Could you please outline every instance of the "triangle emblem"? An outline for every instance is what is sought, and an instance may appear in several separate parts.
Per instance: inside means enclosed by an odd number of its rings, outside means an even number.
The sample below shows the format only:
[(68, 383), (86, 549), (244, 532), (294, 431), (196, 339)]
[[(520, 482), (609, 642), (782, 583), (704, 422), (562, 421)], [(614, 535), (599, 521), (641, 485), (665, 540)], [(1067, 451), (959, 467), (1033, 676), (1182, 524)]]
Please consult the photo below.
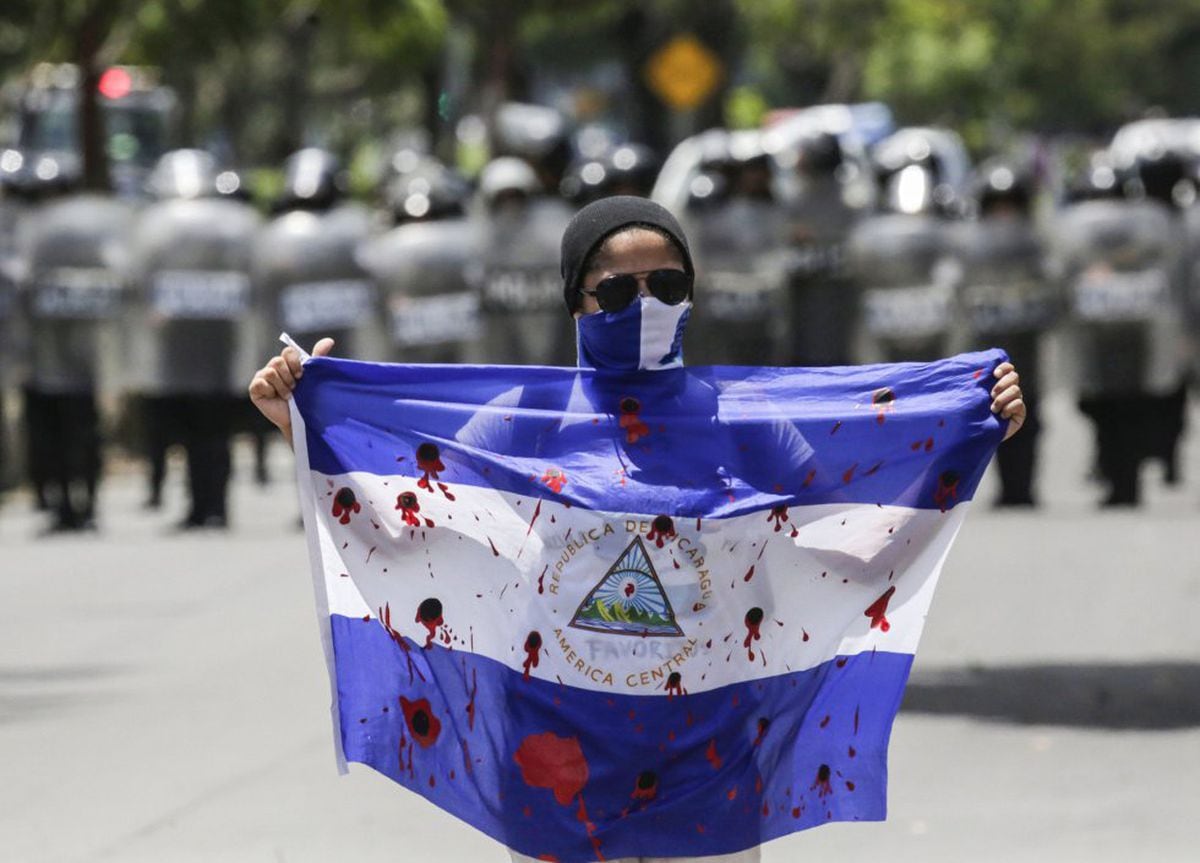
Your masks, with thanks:
[(640, 536), (635, 538), (584, 599), (568, 625), (575, 628), (611, 634), (669, 637), (685, 635), (676, 622), (674, 613)]

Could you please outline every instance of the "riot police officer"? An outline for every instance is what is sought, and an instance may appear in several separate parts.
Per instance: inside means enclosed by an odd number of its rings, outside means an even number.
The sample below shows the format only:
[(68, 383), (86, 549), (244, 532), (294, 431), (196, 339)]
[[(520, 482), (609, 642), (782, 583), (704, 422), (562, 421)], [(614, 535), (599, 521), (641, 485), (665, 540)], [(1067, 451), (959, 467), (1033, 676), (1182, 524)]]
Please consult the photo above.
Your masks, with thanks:
[(467, 275), (472, 266), (477, 266), (482, 250), (480, 225), (465, 216), (470, 191), (464, 181), (446, 168), (428, 162), (425, 169), (392, 179), (384, 195), (397, 227), (364, 243), (358, 251), (358, 261), (380, 289), (392, 360), (402, 362), (461, 362), (468, 358), (468, 349), (481, 338), (480, 297)]
[(1003, 506), (1029, 506), (1035, 504), (1033, 487), (1037, 438), (1040, 428), (1038, 405), (1040, 386), (1039, 344), (1042, 334), (1050, 329), (1057, 316), (1056, 296), (1045, 270), (1041, 243), (1031, 220), (1035, 186), (1031, 173), (1014, 163), (998, 159), (979, 166), (972, 183), (972, 197), (977, 217), (952, 226), (948, 265), (952, 271), (962, 324), (971, 349), (1003, 347), (1022, 372), (1022, 390), (1030, 414), (1021, 436), (999, 448), (997, 458), (1001, 490), (996, 504)]
[(120, 315), (123, 298), (124, 243), (132, 217), (131, 207), (110, 197), (91, 194), (74, 194), (80, 177), (77, 161), (67, 154), (45, 154), (38, 158), (30, 180), (38, 203), (29, 216), (18, 254), (23, 258), (20, 304), (29, 332), (29, 366), (24, 415), (30, 479), (41, 502), (54, 514), (53, 530), (76, 530), (94, 526), (97, 487), (101, 469), (101, 432), (97, 397), (102, 347)]
[(146, 393), (146, 421), (151, 463), (151, 500), (160, 495), (166, 450), (171, 443), (181, 442), (186, 450), (190, 506), (180, 528), (226, 527), (232, 425), (231, 392), (240, 325), (252, 307), (252, 287), (249, 273), (252, 236), (260, 223), (256, 211), (244, 202), (219, 192), (214, 161), (206, 152), (180, 149), (161, 156), (148, 184), (155, 201), (141, 213), (135, 228), (130, 268), (140, 304), (133, 339), (142, 339), (142, 385)]
[(304, 342), (320, 336), (332, 336), (343, 350), (366, 357), (379, 349), (372, 340), (378, 311), (376, 290), (354, 258), (356, 247), (370, 234), (370, 216), (364, 207), (345, 201), (339, 163), (332, 154), (317, 148), (306, 148), (290, 156), (285, 165), (283, 191), (275, 205), (276, 217), (259, 233), (254, 252), (254, 279), (262, 300), (266, 325), (264, 334), (272, 343), (281, 329)]
[(556, 323), (561, 312), (560, 276), (558, 269), (559, 240), (572, 212), (562, 200), (541, 194), (541, 184), (529, 163), (514, 157), (499, 157), (488, 164), (480, 176), (477, 206), (473, 213), (483, 248), (478, 265), (469, 269), (467, 275), (479, 295), (484, 334), (472, 359), (480, 362), (555, 365), (569, 364), (576, 353), (572, 338)]
[(793, 364), (808, 366), (845, 365), (852, 361), (851, 347), (855, 309), (853, 288), (846, 269), (845, 240), (863, 210), (848, 203), (845, 178), (849, 166), (838, 137), (829, 132), (815, 130), (800, 137), (788, 155), (796, 160), (794, 169), (798, 184), (796, 195), (788, 204), (788, 240), (791, 251), (788, 262), (788, 284), (791, 313), (789, 340), (786, 353)]
[(651, 193), (662, 161), (650, 147), (636, 143), (623, 143), (609, 148), (592, 158), (580, 159), (571, 167), (561, 186), (562, 195), (573, 204), (580, 207), (600, 198), (617, 195), (647, 196)]
[(568, 124), (563, 114), (551, 107), (529, 103), (505, 102), (496, 109), (491, 124), (491, 150), (494, 157), (514, 157), (524, 161), (535, 171), (538, 195), (558, 195), (572, 157)]
[[(291, 155), (285, 162), (282, 192), (274, 203), (274, 217), (260, 230), (254, 244), (252, 274), (255, 287), (260, 350), (276, 343), (281, 330), (307, 344), (319, 336), (333, 336), (341, 349), (367, 359), (382, 356), (377, 290), (355, 258), (357, 246), (372, 233), (372, 220), (367, 208), (346, 200), (343, 175), (337, 158), (320, 148), (305, 148)], [(255, 416), (256, 449), (260, 472), (265, 475), (266, 424)]]
[(716, 138), (710, 140), (706, 170), (721, 177), (724, 192), (717, 201), (706, 200), (691, 209), (686, 220), (695, 248), (696, 276), (696, 321), (689, 331), (685, 349), (697, 361), (745, 365), (760, 365), (780, 362), (787, 318), (778, 313), (784, 302), (786, 214), (774, 191), (774, 162), (762, 147), (760, 134), (754, 131), (740, 131), (727, 135), (725, 159), (717, 159)]
[(1182, 230), (1163, 203), (1139, 193), (1133, 173), (1119, 172), (1108, 164), (1093, 164), (1058, 218), (1054, 234), (1056, 269), (1061, 276), (1068, 317), (1066, 332), (1081, 411), (1095, 424), (1098, 468), (1108, 488), (1104, 506), (1136, 506), (1140, 500), (1140, 465), (1158, 452), (1164, 403), (1180, 390), (1184, 376)]
[(930, 128), (907, 128), (877, 143), (872, 155), (880, 185), (879, 212), (859, 222), (848, 240), (848, 260), (858, 294), (858, 352), (862, 361), (908, 361), (931, 360), (954, 352), (954, 287), (937, 265), (947, 253), (948, 221), (962, 212), (962, 194), (968, 162), (961, 140), (952, 131)]

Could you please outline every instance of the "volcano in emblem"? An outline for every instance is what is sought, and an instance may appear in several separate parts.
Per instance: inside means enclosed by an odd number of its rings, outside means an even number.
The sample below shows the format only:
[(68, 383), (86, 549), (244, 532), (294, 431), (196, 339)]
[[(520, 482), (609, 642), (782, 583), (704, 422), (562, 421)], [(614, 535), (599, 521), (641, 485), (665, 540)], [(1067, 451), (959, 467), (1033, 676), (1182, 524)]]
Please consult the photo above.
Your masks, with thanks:
[(676, 622), (674, 613), (640, 537), (636, 537), (581, 603), (569, 625), (575, 628), (607, 633), (646, 636), (680, 636), (684, 634)]

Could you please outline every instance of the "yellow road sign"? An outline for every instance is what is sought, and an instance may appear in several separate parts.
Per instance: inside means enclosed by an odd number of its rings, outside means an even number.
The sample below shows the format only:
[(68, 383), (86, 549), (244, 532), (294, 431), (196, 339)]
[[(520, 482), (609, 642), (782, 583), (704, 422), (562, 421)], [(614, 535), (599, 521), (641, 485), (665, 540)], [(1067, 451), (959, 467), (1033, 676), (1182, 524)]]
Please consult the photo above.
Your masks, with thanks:
[(647, 82), (656, 95), (675, 110), (690, 110), (704, 102), (713, 92), (723, 76), (724, 70), (720, 59), (692, 34), (682, 34), (673, 38), (651, 56), (644, 69)]

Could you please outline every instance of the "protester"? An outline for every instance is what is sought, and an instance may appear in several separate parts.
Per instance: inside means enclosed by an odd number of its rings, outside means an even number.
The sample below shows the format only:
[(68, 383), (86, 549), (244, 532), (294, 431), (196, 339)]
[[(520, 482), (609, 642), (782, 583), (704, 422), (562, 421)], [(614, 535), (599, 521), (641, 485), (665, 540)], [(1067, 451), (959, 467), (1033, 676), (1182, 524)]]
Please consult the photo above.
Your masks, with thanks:
[[(577, 325), (578, 365), (599, 370), (632, 371), (676, 368), (682, 364), (681, 341), (691, 308), (693, 269), (687, 241), (675, 218), (664, 209), (642, 198), (618, 197), (597, 201), (579, 212), (563, 234), (562, 268), (564, 297)], [(288, 347), (256, 373), (249, 387), (250, 396), (262, 412), (290, 441), (292, 432), (287, 401), (304, 371), (298, 350)], [(991, 410), (1009, 421), (1006, 436), (1014, 434), (1024, 422), (1026, 413), (1016, 372), (1008, 362), (995, 367)], [(737, 863), (760, 860), (758, 847), (733, 854), (693, 859)], [(314, 356), (328, 355), (334, 345), (331, 339), (321, 339), (313, 349)], [(516, 862), (534, 859), (513, 851)]]

